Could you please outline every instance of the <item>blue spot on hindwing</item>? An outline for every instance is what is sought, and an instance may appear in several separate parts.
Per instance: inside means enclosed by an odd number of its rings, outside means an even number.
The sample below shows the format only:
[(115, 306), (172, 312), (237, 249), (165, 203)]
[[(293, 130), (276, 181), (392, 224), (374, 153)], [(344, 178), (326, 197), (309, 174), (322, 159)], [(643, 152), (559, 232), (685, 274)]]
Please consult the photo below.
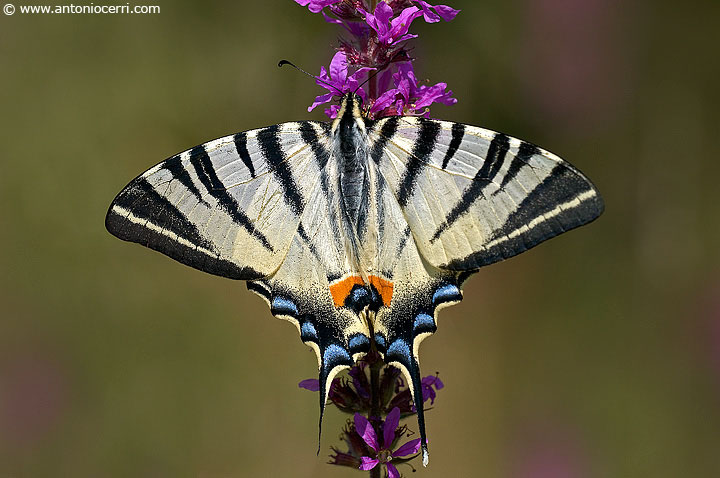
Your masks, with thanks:
[(411, 355), (410, 348), (408, 344), (405, 340), (401, 339), (396, 339), (390, 346), (387, 350), (387, 354), (391, 359), (399, 357), (406, 359), (407, 362), (411, 359)]
[(317, 332), (314, 325), (311, 322), (307, 321), (302, 324), (301, 329), (301, 339), (304, 341), (310, 341), (308, 340), (317, 341), (318, 339)]
[(352, 361), (351, 357), (346, 349), (336, 344), (330, 344), (325, 350), (323, 354), (323, 367), (328, 371), (337, 365), (352, 365)]
[(369, 349), (369, 345), (370, 343), (368, 337), (362, 334), (355, 334), (350, 338), (349, 343), (349, 348), (351, 353), (353, 354), (361, 352), (367, 352)]
[(434, 318), (429, 315), (424, 313), (419, 313), (415, 318), (413, 330), (415, 334), (426, 332), (435, 332), (436, 326)]
[(290, 300), (282, 297), (275, 297), (272, 302), (271, 307), (271, 313), (274, 315), (286, 315), (294, 317), (298, 316), (298, 310), (296, 304)]
[(374, 339), (376, 343), (377, 347), (379, 351), (385, 353), (386, 349), (386, 341), (385, 337), (381, 334), (377, 333), (379, 334), (375, 334)]
[(456, 285), (452, 284), (447, 284), (438, 288), (433, 295), (432, 299), (433, 305), (437, 306), (438, 304), (448, 302), (461, 300), (462, 296), (459, 289)]
[(369, 304), (370, 300), (370, 295), (367, 289), (363, 286), (359, 285), (355, 285), (344, 301), (344, 305), (352, 309), (357, 313), (363, 309)]

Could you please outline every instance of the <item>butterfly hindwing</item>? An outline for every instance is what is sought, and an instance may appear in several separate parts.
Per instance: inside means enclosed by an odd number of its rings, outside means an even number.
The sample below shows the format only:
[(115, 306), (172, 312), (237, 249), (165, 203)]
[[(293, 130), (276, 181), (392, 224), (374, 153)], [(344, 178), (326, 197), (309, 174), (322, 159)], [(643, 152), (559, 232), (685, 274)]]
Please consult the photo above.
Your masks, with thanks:
[(424, 258), (437, 267), (459, 271), (474, 270), (525, 251), (543, 241), (595, 219), (603, 210), (602, 200), (589, 180), (576, 169), (556, 156), (529, 143), (481, 128), (455, 123), (411, 117), (382, 119), (375, 124), (369, 137), (374, 145), (383, 144), (382, 152), (373, 158), (396, 196)]

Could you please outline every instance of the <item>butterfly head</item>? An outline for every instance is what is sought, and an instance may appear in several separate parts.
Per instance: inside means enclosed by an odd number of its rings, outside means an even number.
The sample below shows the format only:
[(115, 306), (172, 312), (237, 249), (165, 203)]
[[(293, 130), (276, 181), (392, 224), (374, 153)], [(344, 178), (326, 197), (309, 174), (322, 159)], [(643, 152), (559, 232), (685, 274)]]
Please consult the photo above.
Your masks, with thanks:
[(361, 117), (362, 106), (363, 102), (362, 98), (355, 92), (348, 92), (343, 95), (341, 99), (340, 106), (337, 117), (339, 118), (345, 115), (350, 115), (354, 117)]
[(337, 131), (343, 131), (347, 135), (351, 134), (351, 130), (359, 130), (365, 134), (365, 120), (362, 114), (362, 98), (357, 94), (353, 92), (349, 92), (344, 94), (341, 100), (339, 109), (335, 120), (332, 127)]

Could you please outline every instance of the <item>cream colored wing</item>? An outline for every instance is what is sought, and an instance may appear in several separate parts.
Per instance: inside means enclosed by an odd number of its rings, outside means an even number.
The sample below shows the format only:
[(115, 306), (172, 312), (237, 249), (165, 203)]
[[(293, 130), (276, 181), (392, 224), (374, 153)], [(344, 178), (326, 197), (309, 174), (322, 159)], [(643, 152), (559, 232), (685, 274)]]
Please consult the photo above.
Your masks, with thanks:
[(125, 187), (112, 202), (106, 217), (106, 227), (112, 234), (126, 241), (136, 242), (161, 252), (180, 262), (210, 273), (236, 279), (258, 279), (272, 274), (281, 264), (295, 235), (301, 217), (320, 172), (310, 145), (302, 138), (302, 130), (309, 128), (328, 129), (324, 123), (299, 122), (281, 124), (228, 136), (203, 144), (172, 157), (142, 174)]
[(373, 149), (373, 158), (389, 184), (410, 226), (414, 238), (423, 256), (432, 264), (440, 268), (457, 271), (472, 270), (515, 255), (561, 233), (592, 221), (602, 213), (603, 203), (592, 183), (575, 168), (555, 155), (526, 142), (478, 127), (414, 117), (391, 117), (376, 122), (369, 134)]

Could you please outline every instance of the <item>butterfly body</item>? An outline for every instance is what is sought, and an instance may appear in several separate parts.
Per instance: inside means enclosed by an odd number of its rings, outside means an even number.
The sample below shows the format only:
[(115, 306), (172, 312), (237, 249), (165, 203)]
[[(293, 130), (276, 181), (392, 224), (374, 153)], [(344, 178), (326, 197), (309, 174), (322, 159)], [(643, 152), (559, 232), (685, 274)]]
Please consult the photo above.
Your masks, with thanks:
[(224, 137), (171, 157), (133, 180), (114, 200), (105, 219), (108, 230), (121, 239), (141, 243), (188, 265), (213, 274), (248, 281), (248, 288), (267, 301), (273, 314), (296, 325), (302, 340), (316, 352), (319, 365), (321, 418), (332, 377), (368, 352), (373, 341), (386, 361), (400, 368), (409, 381), (417, 408), (425, 462), (427, 454), (418, 357), (419, 342), (436, 330), (437, 311), (462, 299), (461, 284), (480, 267), (516, 255), (545, 240), (597, 218), (604, 206), (595, 188), (579, 171), (549, 152), (503, 134), (461, 124), (414, 117), (389, 117), (374, 121), (363, 118), (358, 95), (344, 95), (338, 115), (332, 123), (306, 121), (281, 124)]

